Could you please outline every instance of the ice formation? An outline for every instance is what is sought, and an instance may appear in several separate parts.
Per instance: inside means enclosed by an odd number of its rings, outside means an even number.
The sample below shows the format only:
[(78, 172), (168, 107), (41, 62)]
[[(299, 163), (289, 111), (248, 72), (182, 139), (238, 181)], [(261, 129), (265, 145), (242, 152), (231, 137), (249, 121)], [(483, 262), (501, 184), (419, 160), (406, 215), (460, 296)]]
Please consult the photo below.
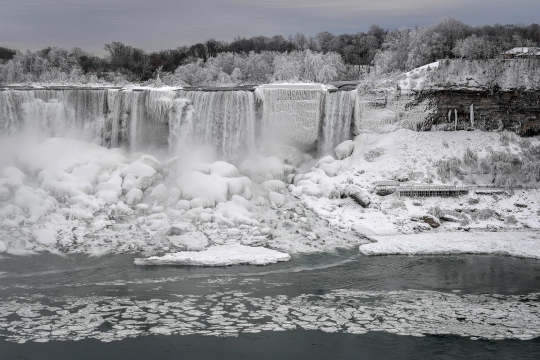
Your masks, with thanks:
[(340, 289), (324, 294), (303, 294), (292, 297), (281, 295), (257, 297), (238, 290), (233, 290), (206, 295), (195, 295), (171, 294), (179, 298), (175, 301), (156, 298), (150, 300), (126, 296), (88, 296), (84, 297), (68, 296), (49, 297), (45, 303), (40, 293), (33, 296), (19, 296), (0, 302), (0, 326), (2, 335), (9, 341), (21, 343), (94, 339), (106, 342), (151, 335), (173, 335), (237, 336), (241, 333), (259, 333), (263, 331), (317, 330), (333, 333), (337, 332), (360, 334), (377, 331), (409, 336), (444, 335), (455, 335), (473, 339), (500, 340), (509, 339), (530, 340), (540, 336), (539, 303), (539, 294), (517, 295), (462, 295), (442, 292), (414, 290), (394, 291), (362, 291), (351, 289)]
[(273, 250), (260, 247), (253, 247), (242, 245), (221, 245), (209, 247), (203, 251), (196, 252), (192, 251), (172, 253), (160, 256), (145, 258), (135, 258), (135, 265), (189, 265), (212, 266), (222, 266), (243, 264), (258, 265), (263, 265), (290, 260), (290, 255)]
[(322, 101), (324, 94), (323, 89), (321, 85), (304, 85), (306, 86), (283, 84), (285, 85), (266, 86), (262, 86), (256, 89), (257, 96), (262, 102), (262, 134), (263, 138), (281, 142), (289, 145), (303, 147), (308, 147), (319, 139), (319, 127), (322, 109)]

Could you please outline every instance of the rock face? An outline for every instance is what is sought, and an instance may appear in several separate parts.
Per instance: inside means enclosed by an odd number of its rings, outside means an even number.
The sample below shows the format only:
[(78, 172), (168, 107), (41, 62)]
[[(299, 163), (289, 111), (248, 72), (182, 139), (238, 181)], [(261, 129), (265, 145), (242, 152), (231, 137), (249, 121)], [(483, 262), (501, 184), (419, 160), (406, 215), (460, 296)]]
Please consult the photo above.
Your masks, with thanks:
[[(518, 90), (508, 91), (454, 90), (437, 90), (418, 94), (418, 99), (429, 98), (434, 110), (427, 118), (421, 129), (427, 131), (432, 129), (452, 131), (455, 129), (460, 130), (477, 129), (485, 131), (499, 131), (505, 129), (516, 133), (521, 136), (532, 136), (540, 134), (540, 91), (522, 91)], [(457, 111), (457, 125), (454, 119)], [(471, 115), (473, 120), (471, 123)]]

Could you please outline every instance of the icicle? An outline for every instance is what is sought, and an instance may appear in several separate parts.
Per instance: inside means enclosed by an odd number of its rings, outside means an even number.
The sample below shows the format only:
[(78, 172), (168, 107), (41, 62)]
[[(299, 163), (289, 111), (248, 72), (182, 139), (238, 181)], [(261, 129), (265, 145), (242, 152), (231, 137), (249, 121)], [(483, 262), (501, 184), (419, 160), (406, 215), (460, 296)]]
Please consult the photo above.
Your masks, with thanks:
[(472, 103), (470, 106), (470, 113), (471, 127), (474, 128), (474, 106)]
[(457, 131), (457, 124), (458, 120), (457, 109), (454, 110), (455, 120), (455, 131)]

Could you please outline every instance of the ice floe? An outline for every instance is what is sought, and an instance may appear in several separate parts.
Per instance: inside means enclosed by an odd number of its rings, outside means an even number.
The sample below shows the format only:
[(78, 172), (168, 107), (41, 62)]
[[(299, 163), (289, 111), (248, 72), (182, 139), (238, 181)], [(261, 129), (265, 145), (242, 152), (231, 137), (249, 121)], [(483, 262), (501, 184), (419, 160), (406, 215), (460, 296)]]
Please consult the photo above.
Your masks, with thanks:
[(291, 258), (289, 254), (261, 247), (253, 247), (242, 245), (219, 245), (208, 247), (206, 250), (197, 252), (189, 251), (166, 254), (162, 256), (157, 256), (146, 258), (135, 258), (135, 265), (185, 265), (208, 266), (223, 266), (243, 264), (258, 265), (265, 265), (278, 262), (289, 261)]

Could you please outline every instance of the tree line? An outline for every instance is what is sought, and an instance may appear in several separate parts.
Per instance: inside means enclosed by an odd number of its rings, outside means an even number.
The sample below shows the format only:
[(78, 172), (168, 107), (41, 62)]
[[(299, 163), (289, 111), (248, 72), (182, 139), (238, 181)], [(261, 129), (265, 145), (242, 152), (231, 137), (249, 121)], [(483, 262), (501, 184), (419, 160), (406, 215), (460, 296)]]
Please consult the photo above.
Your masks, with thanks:
[(79, 48), (67, 49), (48, 47), (38, 51), (17, 51), (0, 46), (0, 82), (5, 84), (34, 82), (115, 83), (159, 81), (173, 85), (228, 85), (284, 80), (318, 81), (330, 81), (344, 78), (351, 75), (347, 71), (353, 65), (373, 65), (378, 73), (405, 71), (440, 59), (453, 58), (487, 59), (498, 56), (501, 52), (517, 46), (540, 46), (540, 25), (491, 25), (472, 27), (450, 17), (430, 26), (389, 30), (374, 25), (366, 32), (336, 35), (324, 31), (311, 38), (299, 33), (286, 38), (279, 35), (271, 37), (260, 36), (238, 37), (230, 42), (209, 39), (202, 43), (165, 50), (150, 52), (119, 42), (105, 44), (106, 56), (98, 57)]

